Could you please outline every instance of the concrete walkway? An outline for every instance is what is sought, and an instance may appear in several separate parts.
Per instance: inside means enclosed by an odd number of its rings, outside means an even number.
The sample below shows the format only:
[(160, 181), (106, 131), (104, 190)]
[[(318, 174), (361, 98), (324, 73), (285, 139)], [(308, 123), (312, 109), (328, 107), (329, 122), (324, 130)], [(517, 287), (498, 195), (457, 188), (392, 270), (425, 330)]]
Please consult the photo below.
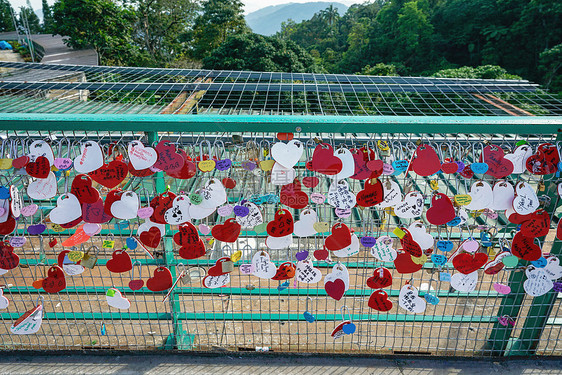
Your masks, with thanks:
[[(41, 62), (45, 64), (60, 64), (83, 65), (98, 65), (98, 55), (94, 49), (74, 50), (64, 44), (63, 37), (59, 35), (41, 34), (31, 35), (32, 40), (43, 47), (45, 53)], [(0, 33), (0, 40), (18, 40), (16, 32), (8, 32), (6, 33)]]
[(22, 56), (18, 53), (11, 50), (0, 50), (0, 61), (17, 62), (24, 62), (24, 60)]
[(377, 358), (342, 356), (274, 355), (262, 355), (233, 353), (200, 355), (189, 353), (181, 354), (157, 352), (132, 354), (114, 353), (82, 353), (70, 354), (43, 353), (2, 352), (0, 356), (0, 374), (161, 374), (165, 375), (184, 374), (206, 374), (219, 375), (242, 374), (287, 375), (291, 374), (314, 375), (353, 375), (357, 374), (406, 375), (473, 374), (480, 375), (503, 374), (538, 374), (543, 375), (562, 374), (562, 358), (523, 359), (489, 359), (481, 360), (438, 358), (414, 358), (410, 357), (390, 358)]
[[(0, 50), (0, 61), (15, 62), (24, 62), (24, 60), (22, 56), (18, 53), (11, 50)], [(0, 74), (4, 73), (11, 70), (10, 68), (1, 68), (0, 66)]]

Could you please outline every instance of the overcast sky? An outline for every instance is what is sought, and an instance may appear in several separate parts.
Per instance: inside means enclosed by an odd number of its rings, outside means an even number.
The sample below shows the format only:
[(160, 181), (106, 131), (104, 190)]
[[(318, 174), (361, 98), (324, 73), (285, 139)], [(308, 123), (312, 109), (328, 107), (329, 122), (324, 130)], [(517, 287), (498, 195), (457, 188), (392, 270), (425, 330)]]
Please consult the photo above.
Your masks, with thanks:
[[(312, 2), (315, 0), (242, 0), (245, 4), (245, 9), (246, 13), (254, 11), (267, 6), (283, 4), (291, 2), (298, 3)], [(19, 7), (26, 4), (26, 0), (9, 0), (12, 5), (15, 9), (19, 9)], [(367, 0), (333, 0), (348, 5), (365, 2)], [(41, 0), (31, 0), (31, 4), (35, 10), (41, 10)], [(48, 0), (48, 4), (52, 4), (55, 0)], [(329, 0), (321, 0), (324, 1), (331, 1)]]

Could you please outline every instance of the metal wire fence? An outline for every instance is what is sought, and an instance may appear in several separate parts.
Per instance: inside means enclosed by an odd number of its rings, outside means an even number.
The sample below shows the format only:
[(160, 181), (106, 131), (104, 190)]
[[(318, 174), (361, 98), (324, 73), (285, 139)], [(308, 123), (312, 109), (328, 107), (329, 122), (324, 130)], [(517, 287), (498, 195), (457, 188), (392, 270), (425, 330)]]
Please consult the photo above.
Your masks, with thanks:
[(4, 113), (83, 114), (210, 114), (231, 115), (235, 114), (292, 115), (327, 115), (348, 116), (352, 115), (423, 116), (541, 116), (562, 114), (562, 98), (539, 89), (538, 85), (525, 80), (452, 79), (424, 77), (381, 77), (354, 75), (258, 72), (90, 66), (0, 62), (0, 105)]
[[(265, 350), (276, 351), (380, 353), (384, 354), (501, 355), (508, 353), (562, 354), (560, 294), (555, 280), (546, 295), (531, 298), (524, 289), (530, 262), (497, 262), (497, 273), (488, 270), (512, 248), (511, 243), (523, 225), (502, 208), (493, 208), (487, 193), (478, 195), (474, 186), (495, 186), (500, 180), (512, 187), (526, 185), (536, 194), (539, 209), (545, 209), (550, 220), (546, 235), (537, 236), (542, 255), (559, 255), (561, 243), (556, 234), (560, 211), (559, 173), (533, 174), (516, 158), (520, 172), (501, 177), (469, 172), (481, 162), (494, 163), (485, 152), (494, 145), (507, 155), (526, 145), (533, 155), (550, 143), (558, 154), (560, 142), (555, 134), (490, 134), (469, 133), (416, 134), (388, 133), (294, 133), (304, 150), (293, 169), (306, 197), (302, 207), (294, 208), (300, 201), (279, 201), (288, 191), (280, 181), (286, 172), (275, 170), (271, 150), (282, 135), (270, 132), (132, 132), (116, 129), (109, 131), (3, 131), (1, 185), (20, 189), (22, 208), (37, 205), (37, 211), (27, 208), (4, 238), (19, 257), (19, 266), (2, 273), (0, 284), (9, 305), (0, 311), (0, 348), (5, 349), (98, 349)], [(93, 186), (107, 203), (116, 188), (137, 193), (140, 208), (154, 206), (155, 197), (172, 193), (188, 197), (194, 207), (213, 178), (227, 188), (225, 201), (205, 215), (190, 215), (205, 248), (199, 258), (187, 259), (174, 237), (180, 229), (176, 223), (156, 227), (161, 236), (146, 237), (148, 219), (136, 211), (131, 219), (106, 218), (84, 242), (70, 247), (68, 239), (84, 228), (85, 208), (75, 225), (54, 226), (50, 213), (57, 205), (57, 198), (71, 191), (78, 172), (73, 167), (66, 171), (52, 167), (57, 192), (46, 198), (30, 198), (29, 187), (39, 181), (17, 165), (16, 159), (31, 153), (32, 141), (45, 140), (57, 157), (77, 160), (86, 141), (95, 141), (102, 147), (105, 164), (117, 159), (130, 164), (129, 143), (139, 141), (154, 148), (163, 140), (179, 155), (185, 151), (184, 163), (193, 163), (193, 168), (180, 175), (157, 170), (140, 173), (129, 166), (124, 178), (111, 188), (94, 181)], [(345, 150), (360, 154), (354, 174), (371, 160), (381, 164), (366, 170), (366, 177), (334, 179), (307, 166), (318, 147)], [(336, 209), (328, 200), (332, 186), (344, 180), (355, 198), (364, 193), (367, 184), (381, 183), (387, 203)], [(305, 236), (294, 235), (280, 243), (273, 243), (266, 225), (274, 220), (280, 208), (289, 211), (296, 222), (305, 220), (313, 209), (317, 226)], [(486, 256), (486, 263), (467, 276), (453, 266), (452, 255), (469, 240)], [(220, 242), (221, 236), (210, 230), (234, 218), (243, 224), (245, 218), (234, 209), (247, 205), (262, 219), (244, 226), (234, 242)], [(16, 335), (9, 330), (22, 314), (38, 304), (39, 297), (44, 317), (36, 334)], [(425, 175), (399, 167), (415, 163), (421, 145), (435, 149), (442, 171)], [(354, 251), (325, 250), (328, 239), (342, 223), (352, 230), (360, 244)], [(436, 226), (427, 214), (439, 192), (455, 202), (453, 220)], [(296, 274), (281, 281), (256, 276), (256, 256), (268, 256), (277, 270), (296, 266)], [(406, 265), (375, 253), (366, 237), (379, 239), (392, 238), (394, 251), (409, 257)], [(62, 266), (67, 287), (55, 293), (46, 293), (42, 280), (56, 263)], [(411, 191), (422, 197), (420, 215), (397, 215), (397, 207)], [(337, 300), (325, 277), (344, 268), (349, 274), (346, 291)], [(162, 266), (170, 270), (175, 285), (156, 292), (146, 286)], [(87, 252), (98, 259), (94, 268), (86, 268), (59, 255), (66, 250)], [(426, 308), (414, 314), (401, 306), (409, 300), (400, 296), (408, 286), (415, 288)], [(132, 269), (121, 273), (111, 272), (107, 266), (123, 248), (130, 254)], [(213, 281), (224, 287), (210, 288), (207, 279), (226, 256), (235, 264), (231, 271)], [(411, 258), (399, 238), (413, 232), (424, 254)], [(109, 289), (119, 290), (131, 305), (121, 310), (107, 303)], [(383, 289), (393, 306), (386, 311), (375, 310), (372, 295)], [(392, 279), (382, 288), (370, 287), (382, 270), (387, 269)], [(231, 167), (202, 169), (201, 160), (231, 161)], [(13, 213), (13, 194), (3, 197), (4, 214)], [(445, 173), (444, 163), (460, 162), (468, 167)], [(462, 201), (467, 195), (486, 204), (466, 206)], [(374, 181), (371, 173), (384, 165), (384, 172)], [(316, 282), (304, 283), (304, 268), (311, 266), (306, 272)], [(39, 234), (33, 230), (44, 223), (46, 230)], [(143, 288), (130, 282), (144, 280)], [(434, 255), (445, 255), (443, 263)], [(356, 327), (352, 334), (348, 323)], [(120, 173), (111, 169), (107, 175)]]

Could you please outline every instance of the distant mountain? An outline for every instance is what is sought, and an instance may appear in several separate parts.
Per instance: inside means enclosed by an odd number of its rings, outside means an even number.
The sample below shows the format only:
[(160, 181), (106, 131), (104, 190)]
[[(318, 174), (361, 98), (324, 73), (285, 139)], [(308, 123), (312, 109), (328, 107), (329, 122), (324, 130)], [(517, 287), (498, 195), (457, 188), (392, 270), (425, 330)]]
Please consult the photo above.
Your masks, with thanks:
[(290, 3), (266, 7), (253, 12), (246, 15), (246, 21), (250, 28), (256, 33), (264, 35), (272, 35), (281, 30), (281, 23), (290, 19), (299, 22), (309, 19), (317, 12), (323, 10), (332, 5), (338, 9), (340, 15), (343, 15), (349, 7), (339, 2), (310, 2), (308, 3)]

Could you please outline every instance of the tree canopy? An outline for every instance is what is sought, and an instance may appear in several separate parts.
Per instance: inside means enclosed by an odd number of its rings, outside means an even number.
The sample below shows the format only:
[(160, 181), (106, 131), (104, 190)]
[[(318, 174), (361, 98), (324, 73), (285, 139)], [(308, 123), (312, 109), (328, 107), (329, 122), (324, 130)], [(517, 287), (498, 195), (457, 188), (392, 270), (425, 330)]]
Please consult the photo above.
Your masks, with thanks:
[(31, 7), (21, 7), (19, 12), (18, 23), (21, 27), (27, 27), (32, 35), (33, 34), (39, 33), (43, 30), (40, 24), (40, 20)]
[(182, 54), (189, 46), (185, 41), (185, 36), (189, 29), (193, 26), (193, 22), (198, 10), (198, 6), (193, 0), (138, 0), (135, 4), (136, 21), (134, 27), (133, 37), (134, 43), (139, 49), (144, 61), (145, 66), (168, 64)]
[(204, 0), (202, 6), (202, 10), (199, 16), (195, 19), (195, 23), (193, 29), (189, 35), (192, 45), (192, 54), (197, 59), (202, 59), (210, 55), (211, 51), (219, 47), (226, 41), (229, 36), (241, 34), (249, 32), (243, 14), (243, 3), (239, 0)]
[(0, 0), (0, 32), (14, 31), (13, 21), (12, 23), (11, 13), (14, 11), (9, 1), (7, 0)]
[(134, 12), (130, 7), (121, 6), (110, 0), (58, 0), (53, 6), (53, 18), (55, 22), (55, 33), (65, 36), (69, 36), (67, 43), (74, 48), (82, 48), (93, 47), (98, 53), (102, 62), (109, 63), (122, 64), (130, 61), (131, 55), (135, 52), (132, 47)]
[(335, 19), (335, 23), (330, 23), (318, 13), (312, 19), (298, 23), (286, 22), (277, 36), (282, 39), (294, 41), (318, 58), (318, 62), (330, 72), (339, 73), (362, 72), (367, 65), (371, 67), (380, 63), (394, 65), (399, 75), (431, 75), (440, 70), (491, 65), (500, 66), (512, 74), (548, 85), (554, 91), (562, 91), (562, 84), (559, 53), (557, 47), (562, 41), (562, 2), (557, 0), (375, 0), (371, 2), (351, 6), (345, 14)]
[(252, 33), (231, 36), (208, 56), (203, 61), (203, 67), (209, 69), (242, 70), (267, 71), (292, 72), (315, 72), (320, 71), (311, 55), (305, 50), (294, 42), (281, 40), (277, 38), (264, 36)]
[(454, 69), (443, 69), (433, 74), (434, 77), (443, 78), (458, 78), (481, 79), (522, 79), (519, 76), (507, 73), (505, 69), (495, 65), (484, 65), (486, 66), (472, 67), (467, 66)]
[(45, 33), (49, 34), (53, 32), (55, 26), (51, 7), (48, 3), (47, 0), (42, 0), (42, 6), (43, 18), (42, 31)]
[[(283, 23), (281, 31), (271, 38), (251, 33), (244, 21), (242, 0), (130, 0), (119, 2), (112, 0), (57, 0), (52, 8), (43, 0), (43, 31), (67, 36), (69, 45), (76, 48), (93, 47), (98, 51), (102, 64), (158, 66), (206, 67), (216, 69), (240, 69), (395, 75), (426, 75), (469, 77), (520, 77), (541, 83), (553, 91), (562, 91), (562, 2), (558, 0), (378, 0), (353, 5), (342, 15), (333, 5), (315, 14), (312, 18), (298, 23), (290, 20)], [(8, 0), (0, 0), (0, 32), (13, 29)], [(26, 12), (33, 33), (41, 31), (32, 11), (25, 8), (19, 12)]]
[(152, 66), (160, 66), (170, 64), (174, 59), (181, 58), (188, 47), (185, 41), (185, 35), (191, 29), (199, 5), (193, 0), (134, 0), (129, 2), (119, 3), (112, 0), (57, 0), (53, 7), (54, 33), (68, 37), (68, 43), (71, 47), (78, 48), (92, 47), (99, 53), (101, 62), (105, 64)]

